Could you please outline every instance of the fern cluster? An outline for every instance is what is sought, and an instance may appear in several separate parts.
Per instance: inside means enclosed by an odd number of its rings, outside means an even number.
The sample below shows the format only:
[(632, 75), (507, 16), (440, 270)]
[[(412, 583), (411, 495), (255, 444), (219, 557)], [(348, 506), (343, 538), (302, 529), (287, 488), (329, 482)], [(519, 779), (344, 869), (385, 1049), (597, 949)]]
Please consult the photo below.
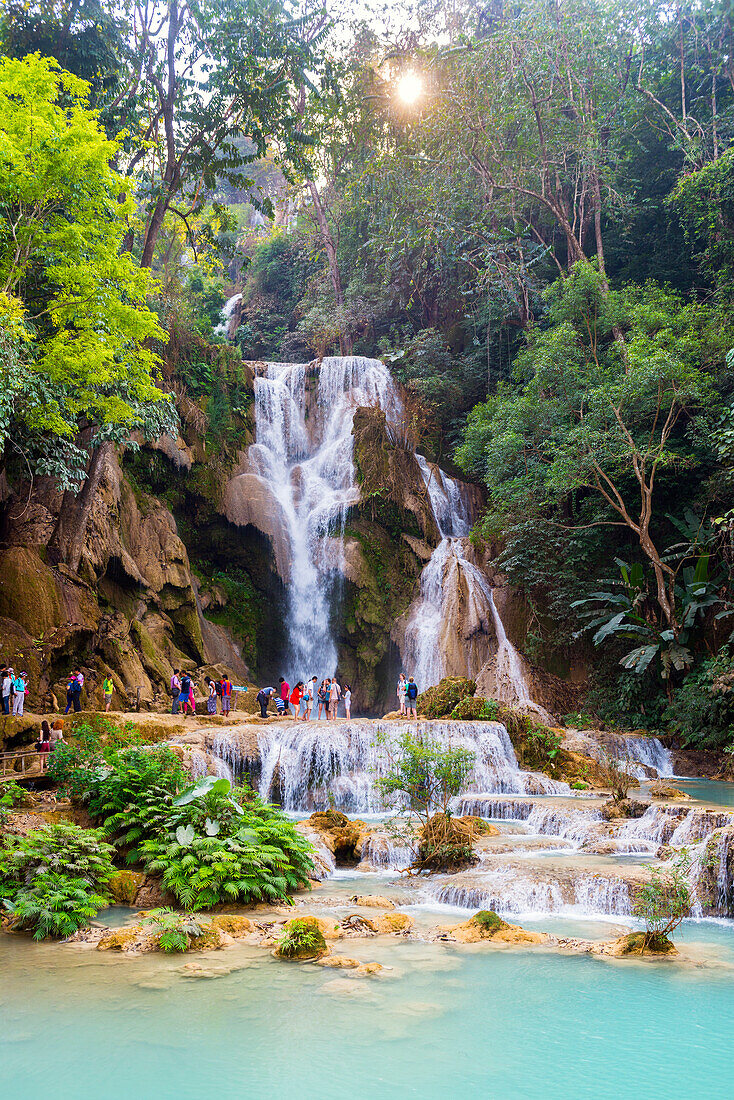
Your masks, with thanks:
[(171, 809), (165, 829), (143, 841), (140, 850), (147, 872), (162, 875), (162, 883), (187, 910), (207, 909), (223, 901), (246, 903), (287, 899), (298, 888), (305, 885), (313, 868), (309, 844), (283, 815), (259, 802), (249, 803), (236, 812), (227, 797), (217, 794), (200, 801)]
[(191, 940), (201, 937), (209, 930), (190, 914), (181, 915), (168, 908), (159, 908), (150, 911), (144, 919), (142, 924), (149, 926), (158, 937), (158, 944), (165, 953), (185, 952), (188, 948)]
[(69, 936), (89, 923), (108, 902), (103, 889), (114, 872), (112, 857), (114, 849), (103, 841), (98, 831), (86, 830), (74, 825), (60, 823), (30, 832), (27, 836), (12, 837), (0, 853), (0, 897), (10, 914), (12, 926), (20, 930), (32, 931), (35, 939)]

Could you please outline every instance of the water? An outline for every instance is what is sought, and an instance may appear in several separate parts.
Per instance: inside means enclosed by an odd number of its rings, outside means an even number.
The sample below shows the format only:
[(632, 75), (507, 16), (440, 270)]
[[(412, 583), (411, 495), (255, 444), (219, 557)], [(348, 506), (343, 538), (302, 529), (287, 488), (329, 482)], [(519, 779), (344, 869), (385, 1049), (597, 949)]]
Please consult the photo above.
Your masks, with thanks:
[(286, 626), (290, 647), (283, 663), (294, 680), (335, 674), (337, 655), (331, 621), (343, 559), (344, 525), (349, 508), (360, 500), (352, 459), (354, 410), (360, 406), (381, 407), (392, 422), (400, 413), (400, 402), (387, 368), (380, 361), (356, 356), (325, 358), (316, 371), (306, 364), (267, 363), (265, 373), (255, 379), (256, 442), (248, 450), (249, 470), (267, 483), (277, 512), (276, 562), (287, 589)]
[[(505, 726), (497, 722), (426, 721), (422, 722), (386, 721), (375, 723), (360, 721), (332, 721), (325, 725), (296, 722), (272, 724), (258, 729), (258, 740), (261, 763), (259, 790), (263, 798), (277, 799), (288, 812), (328, 808), (331, 800), (336, 809), (352, 814), (379, 813), (385, 807), (374, 783), (375, 777), (385, 773), (387, 762), (385, 754), (376, 740), (379, 731), (396, 738), (408, 731), (427, 735), (445, 747), (465, 748), (475, 754), (474, 768), (466, 783), (466, 792), (527, 793), (569, 793), (568, 785), (541, 774), (521, 771)], [(237, 742), (233, 739), (227, 745), (223, 737), (217, 740), (218, 749), (234, 769), (238, 771)]]
[[(270, 1095), (276, 1100), (332, 1100), (365, 1097), (479, 1100), (587, 1100), (590, 1096), (631, 1100), (643, 1094), (650, 1100), (724, 1094), (734, 1066), (731, 1037), (734, 1020), (734, 985), (730, 971), (651, 963), (607, 963), (586, 957), (527, 952), (453, 949), (418, 943), (381, 945), (380, 960), (395, 968), (376, 980), (349, 979), (315, 966), (278, 963), (263, 951), (238, 947), (209, 957), (214, 964), (244, 967), (216, 980), (191, 980), (180, 975), (181, 960), (152, 956), (126, 961), (61, 946), (36, 946), (3, 936), (0, 940), (0, 1016), (0, 1095), (28, 1100), (124, 1100), (133, 1095), (146, 1100), (195, 1100), (215, 1094), (223, 1100)], [(354, 947), (357, 957), (376, 958), (375, 940)], [(731, 954), (732, 932), (719, 938)]]

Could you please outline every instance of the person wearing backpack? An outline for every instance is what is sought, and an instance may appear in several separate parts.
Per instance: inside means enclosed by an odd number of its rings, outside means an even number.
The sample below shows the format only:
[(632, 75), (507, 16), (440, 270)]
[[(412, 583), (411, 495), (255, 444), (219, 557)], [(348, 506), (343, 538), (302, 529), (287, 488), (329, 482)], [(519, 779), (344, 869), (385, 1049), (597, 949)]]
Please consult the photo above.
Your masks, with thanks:
[(12, 669), (5, 667), (2, 671), (2, 712), (7, 715), (10, 714), (11, 706), (12, 687), (14, 678)]
[(81, 703), (80, 701), (82, 689), (82, 683), (80, 679), (80, 674), (75, 672), (68, 681), (67, 690), (67, 704), (64, 712), (68, 714), (72, 707), (75, 713), (81, 711)]
[(13, 715), (22, 716), (26, 691), (27, 673), (23, 672), (15, 678), (14, 683)]
[(406, 688), (406, 703), (409, 716), (417, 717), (417, 699), (418, 691), (417, 686), (412, 676), (408, 680)]
[(191, 690), (191, 678), (185, 671), (180, 678), (180, 691), (179, 700), (183, 714), (187, 716), (189, 703), (189, 698)]

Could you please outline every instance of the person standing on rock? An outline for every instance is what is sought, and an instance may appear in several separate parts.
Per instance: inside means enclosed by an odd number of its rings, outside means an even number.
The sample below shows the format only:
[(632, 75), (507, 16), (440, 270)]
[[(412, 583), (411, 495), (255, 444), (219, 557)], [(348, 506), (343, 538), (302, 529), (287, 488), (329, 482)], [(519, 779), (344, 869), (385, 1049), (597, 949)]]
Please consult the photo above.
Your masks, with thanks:
[(328, 680), (322, 680), (317, 693), (318, 705), (317, 720), (321, 720), (323, 711), (326, 717), (328, 717)]
[(114, 689), (114, 685), (110, 675), (108, 673), (103, 682), (103, 691), (105, 707), (105, 712), (110, 712), (112, 697)]
[(293, 711), (293, 717), (298, 720), (301, 701), (304, 695), (304, 683), (299, 681), (292, 690), (290, 697), (290, 704)]
[(268, 686), (260, 689), (257, 694), (256, 699), (260, 706), (261, 714), (261, 718), (268, 718), (267, 709), (270, 698), (276, 694), (276, 688)]
[(338, 713), (338, 706), (341, 695), (341, 689), (335, 677), (331, 681), (329, 701), (329, 720), (336, 720)]
[(63, 719), (57, 718), (51, 723), (50, 738), (50, 749), (53, 752), (59, 744), (65, 745), (66, 744), (63, 733)]
[(11, 698), (13, 678), (12, 669), (5, 667), (2, 671), (2, 713), (8, 715), (11, 708)]
[(170, 683), (170, 688), (172, 699), (172, 714), (178, 714), (180, 709), (181, 682), (179, 669), (174, 669)]
[(22, 672), (14, 679), (13, 689), (14, 693), (13, 702), (13, 715), (22, 717), (23, 713), (25, 696), (26, 692), (27, 676), (27, 672)]
[(343, 698), (345, 709), (345, 716), (348, 721), (351, 717), (351, 686), (346, 682), (344, 686)]
[(408, 680), (406, 688), (406, 702), (408, 713), (411, 716), (417, 718), (417, 701), (418, 691), (417, 686), (412, 676)]
[(405, 675), (401, 672), (398, 679), (397, 688), (398, 707), (401, 715), (406, 715), (406, 692), (407, 684)]
[(196, 717), (196, 703), (194, 682), (191, 678), (190, 683), (188, 701), (192, 716)]
[(279, 694), (280, 698), (287, 707), (290, 689), (289, 684), (285, 678), (281, 677), (279, 679)]
[(183, 714), (187, 715), (192, 684), (190, 676), (184, 671), (180, 679), (180, 691), (179, 700)]
[(43, 772), (47, 770), (48, 762), (48, 756), (51, 750), (51, 730), (48, 721), (44, 719), (41, 723), (41, 727), (38, 740), (36, 743), (36, 749), (40, 756), (40, 771)]
[(208, 691), (207, 704), (207, 713), (210, 715), (217, 715), (217, 694), (215, 682), (209, 676), (205, 677), (205, 682)]
[(313, 676), (307, 683), (303, 699), (304, 712), (303, 719), (310, 722), (312, 710), (317, 693), (317, 677)]
[(225, 674), (221, 681), (221, 709), (223, 715), (228, 716), (231, 708), (232, 684), (227, 674)]

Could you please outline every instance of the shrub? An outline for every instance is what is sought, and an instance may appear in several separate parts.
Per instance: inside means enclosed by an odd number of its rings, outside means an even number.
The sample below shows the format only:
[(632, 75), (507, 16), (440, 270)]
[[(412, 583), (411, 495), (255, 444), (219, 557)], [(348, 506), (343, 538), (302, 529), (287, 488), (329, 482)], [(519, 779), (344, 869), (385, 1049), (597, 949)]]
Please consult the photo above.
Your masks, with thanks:
[(576, 780), (570, 784), (572, 790), (585, 790), (589, 788), (589, 785), (586, 781)]
[(76, 746), (57, 744), (54, 752), (50, 754), (48, 765), (48, 775), (59, 785), (60, 793), (67, 795), (75, 805), (84, 805), (89, 799), (91, 791), (103, 778), (106, 765), (101, 749), (92, 750)]
[(474, 923), (480, 926), (482, 930), (492, 935), (510, 926), (494, 911), (478, 911), (472, 919)]
[(643, 948), (655, 951), (667, 951), (670, 945), (669, 936), (692, 911), (693, 900), (690, 887), (686, 877), (691, 867), (691, 860), (684, 848), (676, 860), (664, 868), (652, 867), (650, 881), (636, 889), (633, 904), (633, 914), (645, 922), (645, 937)]
[(85, 882), (90, 888), (96, 888), (108, 882), (114, 872), (112, 861), (113, 848), (102, 841), (100, 831), (86, 830), (75, 825), (60, 823), (35, 830), (22, 837), (14, 838), (9, 846), (8, 863), (16, 882), (32, 884), (37, 876), (52, 875)]
[(34, 939), (40, 940), (50, 937), (66, 937), (74, 934), (79, 928), (86, 927), (99, 911), (107, 905), (107, 899), (93, 888), (87, 879), (47, 871), (37, 874), (29, 884), (20, 888), (13, 899), (3, 902), (11, 915), (11, 925), (14, 929), (32, 931)]
[[(161, 875), (164, 888), (171, 891), (181, 904), (191, 910), (210, 908), (222, 901), (251, 902), (285, 900), (297, 889), (306, 885), (313, 868), (310, 845), (281, 812), (256, 800), (242, 804), (222, 792), (213, 792), (180, 806), (172, 805), (161, 817), (156, 834), (141, 841), (140, 852), (148, 872)], [(240, 799), (250, 792), (237, 792)]]
[(142, 922), (143, 926), (149, 926), (152, 932), (158, 936), (158, 944), (165, 953), (185, 952), (189, 948), (191, 941), (204, 935), (209, 929), (191, 914), (180, 915), (169, 908), (158, 908), (148, 912)]
[(467, 696), (454, 707), (450, 714), (450, 719), (466, 720), (500, 721), (500, 708), (498, 702), (474, 696)]
[(628, 758), (619, 758), (604, 754), (599, 764), (598, 774), (601, 785), (605, 786), (610, 788), (614, 801), (618, 803), (626, 799), (631, 788), (639, 785), (638, 781), (632, 773), (632, 765)]
[(24, 788), (16, 782), (12, 780), (0, 786), (0, 828), (6, 823), (9, 812), (20, 806), (27, 805), (30, 800), (28, 795)]
[(734, 665), (730, 646), (724, 646), (715, 657), (706, 658), (691, 672), (687, 675), (664, 712), (662, 720), (666, 727), (680, 735), (683, 744), (704, 748), (720, 748), (734, 746)]
[(463, 678), (443, 678), (439, 684), (429, 688), (417, 697), (417, 712), (425, 714), (430, 718), (441, 718), (449, 716), (452, 710), (463, 700), (474, 695), (476, 691), (476, 682)]
[(104, 776), (95, 779), (90, 790), (89, 812), (95, 817), (106, 819), (130, 806), (135, 804), (142, 794), (157, 793), (161, 798), (164, 794), (175, 795), (191, 784), (190, 777), (173, 751), (165, 746), (146, 749), (133, 748), (109, 754), (106, 761), (108, 770)]
[(558, 759), (563, 740), (563, 736), (546, 727), (528, 723), (521, 750), (521, 760), (523, 767), (529, 768), (541, 771), (553, 771), (557, 767)]
[(277, 953), (281, 956), (287, 958), (318, 958), (326, 952), (327, 945), (320, 927), (315, 918), (310, 917), (292, 919), (285, 925), (277, 943)]

